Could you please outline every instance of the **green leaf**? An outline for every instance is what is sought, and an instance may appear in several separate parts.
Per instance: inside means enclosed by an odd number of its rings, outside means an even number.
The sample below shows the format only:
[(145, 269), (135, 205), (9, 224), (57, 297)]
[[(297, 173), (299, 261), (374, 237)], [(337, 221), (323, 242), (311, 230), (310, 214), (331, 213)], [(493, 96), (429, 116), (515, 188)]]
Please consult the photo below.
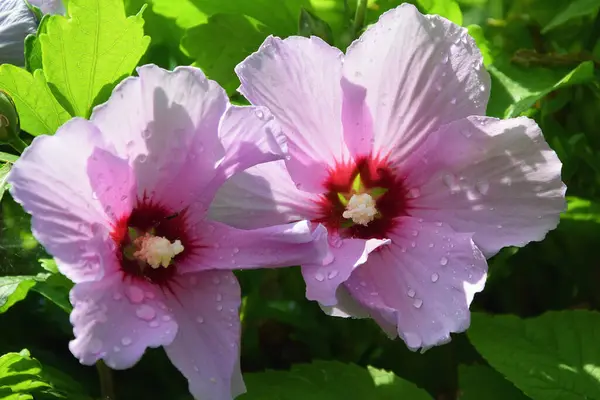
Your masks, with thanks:
[(38, 360), (32, 358), (28, 350), (24, 349), (19, 353), (9, 353), (0, 357), (0, 398), (7, 400), (27, 400), (31, 399), (56, 400), (60, 399), (71, 400), (91, 400), (89, 396), (83, 394), (83, 390), (79, 384), (67, 375), (53, 368), (43, 367)]
[(600, 224), (600, 203), (589, 200), (576, 197), (567, 197), (568, 208), (566, 213), (561, 214), (561, 219), (583, 221), (592, 221)]
[(31, 357), (27, 350), (23, 350), (19, 353), (9, 353), (0, 357), (0, 398), (14, 400), (23, 400), (34, 399), (32, 394), (44, 389), (50, 389), (51, 385), (41, 380), (40, 376), (41, 372), (41, 366), (39, 362)]
[(459, 386), (461, 394), (458, 400), (508, 400), (525, 400), (530, 399), (500, 374), (487, 366), (477, 365), (469, 366), (459, 365)]
[(309, 398), (313, 400), (381, 399), (397, 399), (402, 398), (414, 400), (432, 399), (427, 393), (410, 382), (400, 379), (392, 373), (370, 367), (367, 370), (352, 364), (345, 364), (333, 361), (316, 361), (311, 364), (302, 364), (293, 366), (291, 371), (271, 371), (247, 374), (244, 377), (247, 387), (247, 393), (239, 397), (240, 400), (304, 400)]
[(177, 26), (183, 29), (188, 29), (200, 24), (206, 23), (208, 19), (207, 15), (194, 5), (192, 0), (179, 0), (175, 1), (171, 0), (153, 0), (152, 5), (152, 10), (157, 14), (176, 21)]
[(573, 0), (567, 4), (565, 9), (557, 13), (551, 21), (542, 29), (542, 33), (546, 33), (550, 30), (563, 24), (575, 18), (598, 12), (600, 5), (600, 0)]
[(17, 302), (24, 299), (27, 295), (28, 291), (36, 284), (35, 276), (4, 276), (0, 278), (0, 314), (5, 312)]
[(65, 110), (58, 102), (52, 94), (46, 82), (44, 74), (41, 70), (37, 70), (32, 74), (21, 68), (8, 64), (0, 65), (0, 89), (4, 90), (11, 96), (15, 103), (20, 119), (21, 129), (33, 135), (52, 134), (56, 131), (56, 129), (70, 118), (69, 114)]
[(70, 18), (56, 15), (50, 17), (47, 24), (46, 32), (40, 36), (42, 50), (43, 68), (49, 84), (57, 98), (66, 109), (74, 116), (88, 117), (93, 106), (105, 101), (116, 84), (131, 73), (147, 49), (150, 40), (143, 32), (143, 20), (140, 12), (137, 16), (126, 17), (123, 0), (70, 0), (68, 10)]
[(416, 3), (423, 12), (427, 14), (436, 14), (446, 18), (455, 23), (462, 26), (463, 18), (462, 13), (460, 7), (456, 1), (452, 0), (418, 0)]
[(208, 77), (217, 81), (230, 93), (234, 92), (239, 83), (234, 71), (234, 67), (247, 56), (257, 49), (268, 34), (263, 25), (249, 17), (239, 15), (223, 14), (217, 14), (209, 18), (207, 23), (201, 24), (189, 30), (182, 40), (182, 49), (195, 61), (194, 65), (198, 66), (206, 73)]
[(51, 15), (45, 15), (40, 22), (38, 29), (36, 34), (32, 34), (27, 36), (25, 40), (25, 65), (27, 70), (31, 72), (42, 68), (42, 52), (40, 38), (39, 40), (40, 35), (46, 32), (47, 22)]
[(73, 308), (69, 300), (69, 293), (74, 284), (71, 281), (63, 275), (58, 273), (50, 275), (46, 280), (38, 282), (36, 284), (31, 290), (35, 291), (56, 305), (67, 313), (71, 312)]
[(12, 154), (1, 152), (0, 153), (0, 161), (8, 163), (13, 163), (17, 161), (18, 160), (18, 156)]
[(600, 348), (597, 335), (600, 330), (600, 313), (580, 310), (575, 311), (549, 312), (537, 318), (521, 319), (514, 316), (491, 316), (474, 312), (468, 336), (474, 346), (490, 365), (501, 373), (527, 395), (535, 400), (557, 399), (564, 400), (600, 399)]
[(334, 40), (332, 31), (329, 25), (324, 21), (317, 16), (310, 12), (302, 8), (300, 13), (298, 33), (299, 35), (307, 37), (314, 36), (318, 36), (329, 44), (333, 44)]
[(7, 182), (8, 173), (10, 172), (11, 166), (8, 162), (4, 164), (0, 164), (0, 202), (2, 199), (3, 195), (7, 188), (8, 183)]
[(492, 52), (489, 43), (485, 37), (483, 29), (478, 25), (470, 25), (467, 27), (469, 35), (473, 37), (481, 53), (483, 58), (484, 66), (489, 66), (493, 61)]

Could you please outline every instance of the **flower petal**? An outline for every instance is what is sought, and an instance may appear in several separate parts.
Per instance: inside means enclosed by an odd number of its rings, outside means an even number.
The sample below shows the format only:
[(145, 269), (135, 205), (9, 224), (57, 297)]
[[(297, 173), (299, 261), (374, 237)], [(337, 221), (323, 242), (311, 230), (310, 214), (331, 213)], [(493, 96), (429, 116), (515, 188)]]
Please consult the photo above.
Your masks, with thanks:
[(37, 136), (14, 165), (9, 175), (10, 191), (13, 197), (32, 217), (32, 231), (37, 240), (56, 258), (61, 272), (75, 282), (97, 279), (102, 272), (99, 268), (98, 251), (102, 248), (101, 244), (108, 235), (110, 225), (100, 202), (96, 199), (86, 171), (88, 160), (96, 147), (102, 145), (100, 133), (92, 124), (83, 119), (75, 118), (63, 125), (54, 136)]
[(242, 84), (240, 90), (253, 104), (268, 107), (281, 124), (288, 141), (290, 158), (287, 164), (294, 181), (302, 186), (304, 190), (320, 192), (327, 173), (327, 166), (335, 165), (335, 161), (348, 160), (348, 151), (343, 141), (341, 118), (341, 109), (342, 97), (340, 85), (342, 60), (342, 53), (317, 37), (306, 38), (300, 37), (293, 37), (283, 40), (269, 36), (258, 50), (236, 67), (236, 72)]
[(473, 239), (487, 257), (492, 256), (503, 247), (511, 245), (522, 246), (529, 242), (542, 240), (547, 232), (557, 226), (561, 212), (565, 210), (565, 186), (561, 181), (561, 162), (545, 141), (539, 128), (534, 121), (524, 117), (506, 120), (481, 117), (472, 117), (454, 122), (441, 128), (412, 156), (407, 165), (408, 176), (405, 184), (420, 191), (420, 197), (412, 200), (410, 214), (427, 220), (448, 222), (456, 231), (474, 233)]
[(189, 257), (180, 267), (184, 271), (190, 271), (212, 269), (250, 269), (266, 267), (283, 267), (322, 262), (328, 253), (327, 230), (320, 224), (315, 228), (311, 230), (311, 223), (306, 220), (292, 224), (288, 224), (252, 230), (242, 230), (215, 222), (208, 222), (198, 230), (206, 236), (198, 238), (201, 244), (197, 254)]
[(320, 303), (319, 304), (320, 307), (327, 315), (344, 318), (368, 318), (369, 314), (368, 310), (361, 306), (349, 293), (345, 286), (342, 285), (337, 288), (336, 295), (337, 301), (334, 306), (326, 306)]
[(397, 324), (398, 333), (410, 349), (427, 348), (447, 342), (450, 338), (449, 333), (465, 331), (470, 323), (469, 306), (475, 294), (484, 288), (487, 266), (484, 256), (473, 243), (469, 234), (455, 232), (447, 225), (424, 222), (408, 217), (400, 217), (399, 226), (391, 237), (393, 243), (371, 254), (367, 262), (353, 272), (346, 285), (350, 293), (361, 305), (391, 324)]
[[(143, 197), (145, 193), (166, 206), (176, 210), (190, 203), (200, 189), (214, 179), (214, 168), (224, 153), (218, 134), (218, 126), (228, 103), (227, 95), (216, 82), (207, 79), (199, 69), (191, 67), (177, 67), (172, 73), (153, 65), (147, 65), (137, 69), (139, 76), (126, 79), (114, 90), (108, 102), (95, 108), (91, 119), (114, 146), (117, 155), (132, 160), (138, 183), (138, 196)], [(174, 190), (174, 187), (185, 187), (190, 190)], [(210, 173), (199, 173), (199, 171), (210, 171)]]
[(36, 19), (23, 0), (2, 0), (0, 3), (0, 64), (13, 64), (19, 66), (24, 66), (24, 41), (26, 36), (30, 34), (35, 34), (37, 27)]
[(116, 223), (121, 217), (129, 215), (136, 202), (137, 189), (133, 170), (127, 160), (123, 159), (104, 149), (96, 148), (88, 160), (87, 169), (89, 178), (93, 191), (93, 196), (99, 200), (112, 223)]
[(65, 14), (65, 8), (63, 4), (62, 0), (28, 0), (30, 4), (39, 8), (45, 14)]
[(366, 100), (367, 92), (365, 88), (354, 84), (343, 77), (341, 81), (341, 85), (343, 94), (342, 115), (342, 122), (345, 142), (350, 152), (355, 158), (368, 155), (372, 152), (373, 137), (373, 121)]
[(179, 331), (174, 341), (164, 349), (173, 363), (189, 381), (189, 389), (195, 399), (229, 400), (245, 391), (240, 369), (239, 358), (240, 325), (238, 312), (241, 302), (240, 288), (233, 273), (225, 271), (206, 271), (198, 273), (181, 275), (177, 280), (175, 295), (169, 302), (179, 325)]
[(317, 204), (319, 200), (318, 196), (298, 189), (295, 185), (286, 169), (284, 161), (276, 161), (257, 165), (230, 178), (219, 190), (210, 208), (209, 215), (211, 219), (239, 228), (247, 229), (260, 228), (308, 219), (315, 219), (319, 212)]
[(68, 344), (71, 351), (84, 365), (91, 365), (102, 358), (111, 369), (126, 369), (137, 363), (148, 346), (154, 348), (169, 344), (173, 341), (178, 330), (178, 326), (164, 303), (163, 293), (155, 286), (145, 282), (124, 282), (120, 274), (116, 273), (99, 281), (78, 283), (73, 288), (70, 295), (73, 308), (70, 319), (74, 329), (75, 339)]
[(400, 161), (409, 155), (418, 144), (441, 125), (471, 115), (484, 115), (489, 92), (490, 77), (482, 67), (482, 57), (474, 41), (464, 29), (439, 16), (422, 16), (413, 5), (404, 4), (383, 14), (377, 23), (368, 28), (362, 36), (349, 47), (344, 63), (343, 74), (348, 80), (367, 89), (367, 101), (374, 123), (374, 150), (376, 154)]
[(389, 244), (390, 240), (369, 239), (371, 240), (353, 239), (345, 239), (338, 242), (340, 243), (330, 247), (331, 255), (333, 261), (329, 263), (305, 264), (302, 265), (302, 272), (306, 285), (306, 297), (310, 300), (315, 300), (325, 306), (332, 306), (336, 305), (338, 300), (337, 295), (338, 287), (349, 278), (353, 270), (367, 261), (369, 254), (381, 246)]

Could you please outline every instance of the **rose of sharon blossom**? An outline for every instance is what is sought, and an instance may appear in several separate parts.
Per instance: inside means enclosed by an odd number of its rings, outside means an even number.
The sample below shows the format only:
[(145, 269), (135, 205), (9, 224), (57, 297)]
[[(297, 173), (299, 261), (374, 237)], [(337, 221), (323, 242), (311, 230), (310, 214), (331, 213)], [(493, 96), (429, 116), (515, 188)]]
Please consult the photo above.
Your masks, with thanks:
[(65, 14), (65, 8), (62, 0), (28, 0), (30, 4), (34, 6), (39, 8), (44, 14)]
[(13, 64), (19, 66), (24, 65), (24, 41), (26, 36), (36, 32), (37, 26), (37, 22), (35, 16), (29, 9), (24, 0), (0, 0), (0, 64)]
[(147, 347), (163, 346), (171, 360), (189, 381), (190, 391), (198, 399), (230, 399), (244, 390), (239, 364), (239, 324), (240, 289), (231, 269), (294, 265), (318, 262), (327, 254), (326, 229), (306, 221), (254, 230), (242, 230), (206, 219), (206, 213), (217, 189), (232, 175), (258, 163), (280, 159), (282, 155), (280, 129), (265, 108), (230, 106), (225, 91), (195, 68), (181, 67), (170, 73), (151, 65), (138, 68), (139, 77), (128, 78), (117, 87), (107, 103), (95, 108), (90, 120), (75, 118), (61, 127), (55, 135), (38, 137), (15, 164), (9, 176), (13, 196), (32, 216), (32, 232), (55, 258), (61, 272), (76, 283), (69, 296), (74, 307), (71, 317), (75, 338), (70, 344), (71, 351), (83, 364), (90, 365), (102, 358), (110, 368), (122, 369), (134, 366)]
[(258, 50), (235, 69), (242, 83), (241, 91), (253, 104), (268, 106), (281, 123), (288, 138), (289, 160), (259, 165), (236, 177), (222, 188), (210, 212), (215, 218), (244, 227), (260, 227), (307, 219), (324, 224), (328, 229), (333, 262), (325, 266), (306, 264), (302, 266), (308, 298), (319, 302), (330, 314), (342, 316), (370, 316), (392, 336), (399, 335), (411, 349), (426, 348), (449, 341), (451, 332), (465, 331), (469, 324), (469, 306), (475, 293), (483, 290), (487, 268), (486, 259), (507, 245), (522, 246), (533, 240), (540, 240), (557, 225), (564, 202), (565, 187), (560, 178), (561, 162), (548, 146), (535, 122), (526, 118), (503, 120), (484, 117), (490, 83), (479, 50), (464, 29), (438, 16), (423, 16), (411, 5), (404, 5), (386, 13), (343, 53), (315, 37), (268, 38)]

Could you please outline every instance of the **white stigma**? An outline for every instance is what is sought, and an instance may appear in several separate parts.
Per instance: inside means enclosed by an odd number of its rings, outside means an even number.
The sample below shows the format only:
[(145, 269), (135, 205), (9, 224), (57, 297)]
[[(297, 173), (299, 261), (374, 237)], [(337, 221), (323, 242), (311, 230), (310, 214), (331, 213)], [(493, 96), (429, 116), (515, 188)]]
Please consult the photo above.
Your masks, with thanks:
[(155, 269), (159, 268), (161, 266), (165, 268), (169, 266), (172, 259), (178, 254), (183, 253), (184, 248), (180, 240), (176, 240), (172, 243), (167, 239), (163, 237), (159, 237), (146, 234), (147, 235), (136, 238), (135, 243), (139, 250), (134, 253), (134, 257), (145, 262)]
[(361, 194), (354, 194), (350, 199), (342, 216), (347, 219), (351, 219), (354, 223), (366, 226), (370, 222), (375, 218), (378, 212), (375, 206), (376, 204), (373, 198), (367, 193)]

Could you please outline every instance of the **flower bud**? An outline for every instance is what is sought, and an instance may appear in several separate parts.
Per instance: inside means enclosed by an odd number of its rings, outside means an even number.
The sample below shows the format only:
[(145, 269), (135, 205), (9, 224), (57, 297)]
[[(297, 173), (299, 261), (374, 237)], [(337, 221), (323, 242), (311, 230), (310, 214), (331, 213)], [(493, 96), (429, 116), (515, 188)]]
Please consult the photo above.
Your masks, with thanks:
[(7, 93), (0, 90), (0, 143), (12, 143), (16, 138), (17, 140), (20, 130), (19, 117), (14, 103), (10, 96)]

